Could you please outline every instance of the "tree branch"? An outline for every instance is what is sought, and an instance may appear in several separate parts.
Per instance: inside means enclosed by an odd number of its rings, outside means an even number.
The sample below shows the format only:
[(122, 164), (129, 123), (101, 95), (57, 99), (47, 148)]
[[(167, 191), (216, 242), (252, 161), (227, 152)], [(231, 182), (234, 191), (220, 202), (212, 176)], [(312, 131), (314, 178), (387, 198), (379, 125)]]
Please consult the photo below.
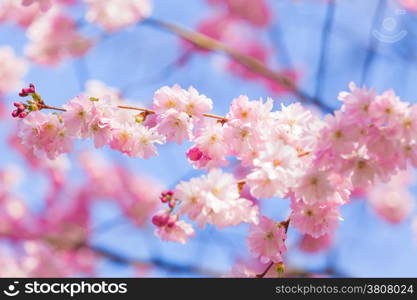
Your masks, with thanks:
[(278, 72), (272, 70), (256, 58), (246, 55), (231, 47), (221, 42), (201, 33), (186, 29), (174, 24), (150, 18), (148, 18), (141, 23), (152, 26), (156, 28), (165, 30), (174, 34), (192, 43), (201, 48), (212, 51), (223, 53), (234, 59), (237, 62), (251, 70), (284, 86), (295, 95), (303, 102), (309, 102), (318, 106), (328, 112), (333, 111), (333, 109), (318, 99), (310, 96), (296, 87), (292, 80), (287, 76), (283, 75)]
[(171, 262), (158, 258), (152, 258), (147, 261), (140, 261), (130, 258), (124, 256), (103, 247), (84, 244), (83, 247), (89, 249), (93, 251), (97, 254), (103, 257), (120, 264), (124, 264), (134, 266), (139, 266), (156, 267), (170, 272), (185, 273), (191, 273), (203, 275), (213, 277), (217, 277), (221, 275), (217, 272), (212, 270), (204, 269), (188, 264), (179, 264)]

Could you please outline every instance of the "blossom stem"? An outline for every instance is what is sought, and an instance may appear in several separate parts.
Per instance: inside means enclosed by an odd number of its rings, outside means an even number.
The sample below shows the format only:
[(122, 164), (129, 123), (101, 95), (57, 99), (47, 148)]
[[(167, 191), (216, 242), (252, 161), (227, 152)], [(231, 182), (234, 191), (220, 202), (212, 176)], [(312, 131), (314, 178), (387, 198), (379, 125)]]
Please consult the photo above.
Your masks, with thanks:
[(274, 262), (271, 262), (267, 267), (261, 274), (257, 274), (256, 276), (257, 278), (261, 278), (265, 277), (266, 273), (269, 271), (272, 266), (273, 266)]
[(220, 116), (215, 115), (206, 113), (204, 113), (203, 116), (207, 117), (212, 118), (223, 121), (223, 122), (227, 122), (227, 118)]
[(39, 108), (42, 109), (48, 109), (60, 111), (64, 112), (67, 110), (65, 109), (64, 109), (56, 107), (50, 106), (44, 104)]
[[(271, 262), (262, 273), (256, 275), (256, 278), (263, 278), (274, 264), (274, 262)], [(285, 230), (285, 233), (287, 233), (290, 222), (290, 218), (287, 219), (287, 220), (280, 222), (280, 225), (284, 226)]]
[(149, 114), (154, 114), (155, 112), (151, 110), (143, 108), (136, 107), (132, 106), (124, 106), (120, 105), (116, 107), (123, 109), (136, 110), (148, 113)]
[[(118, 108), (122, 109), (135, 110), (145, 112), (149, 114), (153, 114), (155, 113), (154, 111), (149, 109), (131, 106), (129, 106), (119, 105)], [(223, 121), (223, 122), (227, 122), (227, 118), (220, 116), (215, 115), (206, 113), (204, 113), (203, 116)], [(59, 108), (51, 106), (46, 105), (42, 105), (41, 108), (42, 109), (48, 109), (60, 111), (64, 112), (67, 110), (65, 109)]]

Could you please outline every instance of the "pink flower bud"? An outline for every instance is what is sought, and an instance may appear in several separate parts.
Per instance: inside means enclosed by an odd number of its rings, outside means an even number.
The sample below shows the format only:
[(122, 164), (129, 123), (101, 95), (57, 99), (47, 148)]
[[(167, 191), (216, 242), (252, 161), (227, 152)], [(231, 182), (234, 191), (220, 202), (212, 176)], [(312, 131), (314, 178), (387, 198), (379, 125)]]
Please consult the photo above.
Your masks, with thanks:
[(152, 217), (152, 222), (155, 226), (160, 227), (166, 226), (170, 219), (170, 218), (169, 214), (165, 211), (160, 211)]
[(168, 204), (170, 208), (174, 208), (176, 204), (174, 199), (172, 199), (168, 202), (170, 203)]
[(34, 84), (30, 83), (32, 84), (29, 84), (29, 88), (27, 89), (29, 93), (35, 93), (35, 88)]
[(18, 116), (20, 118), (25, 118), (27, 115), (27, 113), (23, 111), (24, 112), (20, 112)]
[(23, 104), (20, 102), (15, 102), (12, 104), (16, 107), (18, 107)]
[(194, 148), (190, 148), (186, 153), (186, 156), (192, 161), (196, 161), (200, 160), (203, 155), (203, 151), (202, 153), (198, 148), (199, 147), (192, 147)]
[(19, 113), (17, 110), (14, 110), (11, 115), (12, 115), (13, 119), (14, 118), (18, 117)]
[(172, 198), (174, 193), (172, 192), (174, 191), (168, 190), (167, 191), (163, 191), (161, 194), (160, 199), (162, 203), (166, 203), (170, 201), (171, 201)]

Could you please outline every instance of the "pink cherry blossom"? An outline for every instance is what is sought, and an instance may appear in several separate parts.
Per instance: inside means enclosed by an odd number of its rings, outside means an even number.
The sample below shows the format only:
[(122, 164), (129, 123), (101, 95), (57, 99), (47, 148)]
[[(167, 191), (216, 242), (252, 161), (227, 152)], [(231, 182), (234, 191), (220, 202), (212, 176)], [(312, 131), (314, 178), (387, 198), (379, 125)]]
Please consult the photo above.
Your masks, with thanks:
[(234, 99), (230, 105), (230, 110), (226, 117), (231, 120), (236, 119), (243, 123), (248, 123), (255, 124), (258, 120), (258, 111), (259, 107), (255, 101), (250, 101), (248, 97), (244, 95), (242, 95), (235, 99)]
[(207, 223), (215, 225), (219, 228), (227, 226), (232, 226), (237, 225), (243, 222), (252, 223), (257, 223), (258, 219), (258, 208), (249, 200), (240, 197), (237, 180), (230, 174), (224, 173), (219, 169), (212, 169), (207, 175), (200, 178), (194, 178), (187, 182), (180, 182), (175, 189), (174, 195), (181, 203), (179, 210), (179, 214), (187, 214), (189, 218), (198, 222), (201, 228)]
[(258, 225), (251, 225), (248, 236), (248, 242), (249, 248), (252, 254), (260, 258), (261, 263), (267, 263), (271, 261), (277, 263), (283, 260), (282, 256), (285, 254), (286, 250), (285, 242), (286, 238), (286, 230), (284, 226), (278, 222), (276, 222), (264, 216), (262, 216)]
[(306, 234), (304, 235), (303, 235), (301, 240), (299, 244), (300, 249), (305, 252), (310, 253), (315, 253), (325, 251), (331, 246), (333, 239), (331, 234), (326, 234), (321, 236), (317, 238), (315, 238), (307, 234)]
[(163, 240), (168, 241), (178, 242), (184, 244), (187, 242), (188, 238), (195, 235), (195, 231), (191, 225), (181, 220), (177, 220), (160, 227), (155, 230), (155, 234)]
[(89, 137), (91, 133), (90, 128), (92, 122), (94, 118), (93, 112), (94, 102), (89, 99), (85, 96), (81, 95), (71, 100), (63, 106), (66, 111), (62, 114), (62, 118), (68, 130), (72, 135), (76, 136), (80, 136), (81, 138), (85, 138)]
[(250, 186), (251, 194), (258, 198), (282, 197), (288, 193), (290, 187), (292, 187), (295, 183), (300, 174), (299, 172), (300, 166), (296, 151), (292, 148), (279, 143), (273, 144), (266, 144), (265, 150), (261, 152), (258, 158), (254, 160), (254, 164), (256, 167), (253, 172), (246, 177), (247, 184)]
[(213, 103), (211, 99), (204, 95), (199, 93), (195, 88), (191, 87), (189, 87), (187, 92), (186, 95), (184, 112), (186, 113), (192, 117), (197, 119), (202, 117), (204, 113), (207, 113), (211, 111), (213, 107)]
[(30, 59), (37, 63), (47, 65), (55, 65), (67, 58), (83, 56), (92, 46), (92, 41), (86, 37), (77, 32), (76, 23), (70, 18), (57, 11), (52, 10), (38, 18), (35, 22), (31, 24), (27, 31), (27, 35), (30, 41), (25, 50), (26, 53)]
[(89, 22), (95, 23), (110, 32), (132, 25), (146, 18), (151, 14), (152, 6), (150, 0), (85, 0), (88, 7), (86, 18)]
[(62, 153), (69, 153), (72, 149), (72, 144), (73, 138), (67, 131), (63, 124), (57, 116), (53, 114), (45, 114), (38, 111), (34, 111), (23, 121), (20, 133), (20, 138), (22, 139), (22, 143), (28, 147), (34, 149), (35, 153), (46, 153), (49, 159), (54, 159)]
[(134, 126), (130, 124), (123, 124), (112, 130), (112, 135), (110, 143), (110, 147), (115, 150), (119, 151), (132, 157), (135, 157), (136, 153), (135, 149), (137, 142), (136, 137), (135, 130), (137, 126)]
[(410, 181), (414, 178), (413, 174), (408, 170), (399, 173), (391, 178), (388, 183), (378, 182), (373, 187), (368, 190), (368, 200), (373, 210), (382, 218), (391, 223), (399, 223), (408, 217), (414, 207), (413, 198), (409, 188)]
[(24, 7), (19, 1), (13, 0), (3, 0), (0, 4), (0, 22), (10, 22), (18, 25), (22, 27), (26, 28), (36, 20), (42, 13), (39, 7), (34, 5), (29, 7)]
[(157, 150), (155, 144), (161, 144), (165, 143), (165, 138), (158, 133), (154, 127), (150, 129), (144, 126), (138, 126), (135, 130), (135, 137), (136, 141), (133, 148), (133, 157), (140, 157), (145, 159), (157, 155)]
[(181, 112), (174, 109), (169, 109), (164, 113), (158, 116), (160, 120), (159, 120), (157, 128), (158, 132), (166, 137), (168, 141), (174, 141), (178, 144), (182, 144), (184, 140), (192, 140), (192, 132), (193, 126), (191, 118), (187, 113)]
[(351, 118), (353, 122), (359, 122), (363, 124), (368, 125), (370, 120), (369, 109), (371, 104), (375, 99), (377, 93), (373, 90), (368, 90), (365, 88), (358, 88), (352, 81), (349, 85), (351, 92), (340, 92), (338, 99), (344, 102), (344, 108), (343, 108), (347, 115)]
[(167, 86), (161, 88), (156, 91), (153, 98), (153, 110), (158, 113), (164, 113), (170, 109), (175, 109), (179, 111), (185, 111), (185, 105), (187, 96), (185, 91), (178, 85), (174, 85), (172, 88)]
[(369, 200), (371, 205), (377, 214), (386, 220), (391, 223), (396, 223), (400, 222), (406, 218), (410, 213), (413, 207), (413, 201), (411, 196), (409, 192), (403, 189), (398, 189), (380, 188), (372, 191), (369, 195)]
[(291, 203), (292, 213), (290, 218), (291, 220), (291, 225), (299, 230), (302, 234), (308, 234), (315, 238), (317, 238), (325, 234), (332, 233), (338, 225), (338, 221), (341, 220), (338, 207), (330, 204), (307, 204), (302, 201), (293, 199)]
[(402, 102), (398, 96), (396, 96), (393, 90), (389, 90), (380, 95), (376, 96), (374, 101), (372, 101), (369, 107), (369, 113), (371, 117), (373, 123), (381, 127), (389, 126), (389, 123), (396, 122), (401, 115), (405, 112), (408, 106), (408, 103)]
[(307, 204), (323, 203), (327, 201), (332, 196), (334, 192), (334, 188), (331, 183), (329, 177), (329, 173), (321, 171), (311, 170), (300, 178), (298, 185), (294, 189), (296, 197), (300, 199)]
[(206, 120), (205, 126), (200, 130), (202, 131), (196, 133), (193, 141), (194, 141), (199, 150), (203, 153), (203, 159), (208, 159), (204, 165), (192, 164), (196, 167), (217, 167), (222, 166), (227, 164), (226, 156), (228, 153), (228, 146), (224, 136), (224, 128), (222, 124), (217, 122), (214, 122), (210, 120)]

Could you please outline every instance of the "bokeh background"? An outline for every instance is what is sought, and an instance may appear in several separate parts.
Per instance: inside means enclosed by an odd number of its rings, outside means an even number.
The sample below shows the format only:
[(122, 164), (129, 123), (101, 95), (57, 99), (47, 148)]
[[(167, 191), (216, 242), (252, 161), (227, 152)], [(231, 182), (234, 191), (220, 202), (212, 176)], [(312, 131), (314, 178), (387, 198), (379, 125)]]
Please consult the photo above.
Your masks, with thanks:
[[(333, 2), (314, 0), (269, 0), (268, 4), (272, 15), (272, 25), (258, 31), (257, 38), (273, 52), (268, 65), (297, 70), (298, 74), (297, 86), (309, 95), (318, 97), (333, 109), (339, 109), (338, 92), (346, 90), (351, 81), (374, 88), (379, 92), (392, 88), (404, 100), (415, 103), (417, 92), (417, 14), (410, 10), (405, 10), (397, 1), (375, 0), (338, 0)], [(67, 60), (54, 67), (32, 64), (24, 81), (36, 83), (38, 90), (49, 104), (59, 106), (83, 91), (87, 80), (96, 79), (121, 90), (124, 97), (145, 105), (150, 103), (155, 90), (164, 85), (179, 84), (184, 87), (193, 86), (213, 100), (215, 114), (225, 114), (232, 99), (244, 93), (252, 99), (273, 97), (278, 108), (281, 102), (288, 103), (300, 100), (289, 93), (276, 94), (259, 82), (237, 76), (223, 68), (227, 58), (222, 54), (191, 52), (177, 36), (144, 23), (109, 34), (94, 25), (84, 21), (85, 6), (79, 3), (67, 9), (76, 20), (82, 33), (97, 39), (97, 43), (84, 57)], [(342, 207), (343, 218), (331, 248), (320, 254), (305, 254), (297, 248), (299, 234), (290, 227), (286, 262), (288, 266), (314, 272), (333, 270), (336, 275), (357, 277), (372, 276), (382, 277), (417, 276), (417, 245), (411, 224), (415, 210), (404, 220), (397, 224), (390, 224), (378, 216), (362, 198)], [(227, 274), (237, 260), (250, 257), (246, 245), (247, 226), (244, 225), (219, 231), (209, 225), (203, 230), (197, 230), (197, 235), (185, 245), (163, 242), (154, 236), (152, 223), (139, 229), (128, 218), (123, 218), (121, 210), (111, 201), (95, 203), (92, 209), (93, 223), (97, 228), (92, 237), (93, 244), (137, 261), (166, 261), (172, 265), (185, 266), (182, 270), (157, 267), (143, 272), (145, 276), (206, 276)], [(201, 174), (189, 165), (184, 154), (189, 145), (167, 144), (159, 148), (159, 156), (148, 160), (132, 159), (105, 148), (94, 152), (135, 171), (144, 173), (158, 180), (167, 188), (175, 186), (179, 181)], [(19, 155), (11, 151), (6, 140), (15, 123), (3, 119), (0, 124), (0, 166), (13, 164), (23, 168), (24, 177), (19, 192), (33, 211), (40, 211), (45, 208), (43, 199), (47, 189), (45, 176), (27, 168)], [(154, 0), (152, 18), (177, 24), (195, 30), (201, 20), (215, 14), (215, 9), (204, 0)], [(27, 41), (24, 30), (12, 24), (0, 23), (0, 45), (11, 45), (20, 56)], [(138, 276), (137, 268), (102, 257), (97, 265), (97, 276)], [(289, 211), (289, 200), (269, 199), (263, 202), (262, 213), (279, 220), (285, 219)], [(77, 151), (69, 156), (73, 163), (70, 170), (70, 179), (76, 182), (83, 180), (76, 158), (78, 151), (93, 148), (90, 140), (77, 144)], [(4, 97), (10, 110), (18, 95), (9, 94)], [(194, 267), (210, 271), (206, 274), (194, 273)], [(184, 62), (178, 65), (178, 59), (185, 56)], [(416, 190), (410, 186), (414, 199)], [(112, 175), (108, 174), (109, 185)]]

